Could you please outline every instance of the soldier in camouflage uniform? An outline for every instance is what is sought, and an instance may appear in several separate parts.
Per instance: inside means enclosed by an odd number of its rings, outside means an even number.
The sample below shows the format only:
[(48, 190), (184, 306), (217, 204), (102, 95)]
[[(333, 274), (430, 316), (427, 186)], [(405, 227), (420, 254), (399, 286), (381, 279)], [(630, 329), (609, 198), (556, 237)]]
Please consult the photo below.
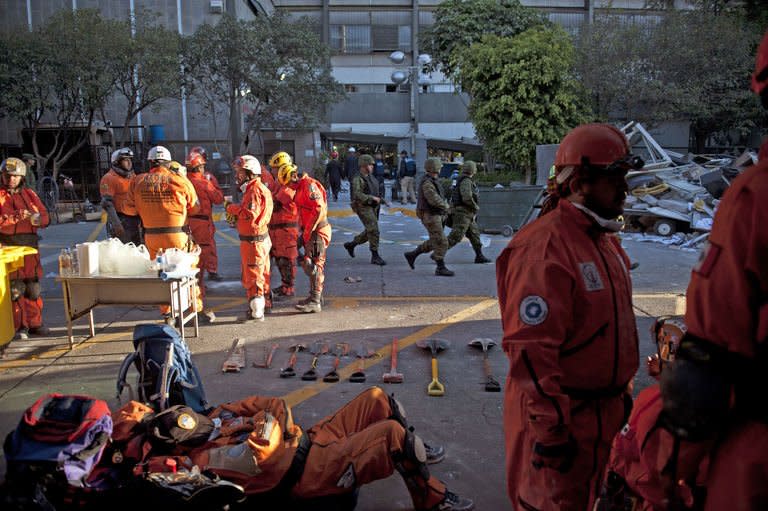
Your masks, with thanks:
[(461, 242), (465, 235), (469, 240), (476, 254), (474, 263), (478, 264), (492, 262), (483, 255), (479, 229), (476, 222), (476, 218), (479, 210), (477, 186), (472, 178), (476, 172), (476, 163), (468, 160), (461, 165), (462, 172), (451, 194), (451, 205), (452, 229), (447, 239), (450, 248)]
[(351, 181), (351, 203), (352, 209), (359, 217), (365, 229), (355, 237), (352, 241), (343, 243), (351, 257), (355, 257), (353, 248), (368, 241), (372, 256), (371, 263), (382, 266), (387, 263), (380, 257), (378, 251), (379, 239), (378, 214), (381, 202), (379, 195), (379, 183), (371, 174), (376, 161), (369, 155), (360, 155), (359, 160), (359, 172), (350, 177)]
[(453, 276), (454, 272), (445, 267), (444, 258), (448, 248), (448, 243), (443, 228), (443, 218), (448, 212), (450, 207), (444, 196), (438, 177), (442, 164), (440, 158), (428, 158), (424, 166), (426, 174), (419, 183), (418, 190), (417, 214), (428, 232), (430, 238), (421, 244), (414, 250), (403, 254), (412, 270), (416, 259), (419, 254), (432, 252), (431, 258), (438, 264), (434, 275), (443, 276)]

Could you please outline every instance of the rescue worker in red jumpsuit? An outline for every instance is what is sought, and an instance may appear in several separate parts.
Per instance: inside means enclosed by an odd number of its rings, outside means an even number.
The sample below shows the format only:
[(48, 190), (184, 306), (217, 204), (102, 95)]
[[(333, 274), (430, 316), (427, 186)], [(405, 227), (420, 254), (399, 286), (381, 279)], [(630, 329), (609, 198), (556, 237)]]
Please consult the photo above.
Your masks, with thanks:
[[(661, 385), (665, 411), (681, 420), (707, 425), (719, 440), (712, 452), (707, 485), (706, 511), (726, 510), (733, 511), (768, 509), (768, 394), (765, 389), (765, 378), (768, 373), (768, 228), (768, 161), (763, 159), (734, 179), (719, 204), (708, 243), (693, 271), (687, 292), (687, 306), (685, 320), (688, 330), (677, 352), (674, 364), (662, 373)], [(751, 88), (760, 96), (763, 106), (768, 110), (768, 32), (759, 46)], [(721, 388), (716, 391), (710, 389), (708, 406), (694, 407), (684, 395), (699, 391), (699, 384), (718, 382)], [(768, 143), (763, 143), (761, 154), (766, 153)]]
[(285, 164), (278, 169), (278, 182), (286, 188), (285, 192), (289, 195), (297, 206), (304, 247), (304, 255), (302, 259), (302, 267), (310, 282), (310, 292), (307, 298), (298, 302), (296, 308), (305, 313), (322, 312), (322, 295), (324, 279), (324, 269), (326, 258), (326, 252), (331, 240), (332, 229), (327, 219), (327, 198), (325, 189), (318, 181), (305, 174), (299, 175), (298, 168), (292, 164)]
[(511, 363), (506, 385), (504, 415), (508, 493), (516, 510), (583, 511), (590, 509), (596, 495), (613, 438), (625, 422), (630, 398), (628, 387), (638, 367), (638, 344), (627, 258), (615, 234), (622, 225), (615, 219), (622, 214), (627, 189), (626, 172), (643, 164), (631, 156), (627, 138), (615, 127), (604, 124), (586, 124), (573, 129), (561, 142), (556, 157), (558, 207), (520, 230), (497, 260), (497, 284), (504, 335), (503, 347)]
[[(198, 153), (192, 152), (188, 156), (187, 177), (195, 189), (200, 205), (199, 212), (188, 215), (188, 223), (192, 238), (201, 250), (199, 261), (198, 283), (203, 300), (205, 295), (205, 287), (203, 283), (203, 277), (205, 272), (215, 276), (213, 280), (217, 280), (217, 253), (215, 239), (216, 229), (212, 217), (212, 206), (222, 204), (224, 199), (222, 191), (211, 181), (206, 178), (204, 172), (204, 160)], [(203, 313), (210, 323), (214, 322), (216, 318), (215, 313), (209, 309), (205, 309)]]
[(127, 205), (127, 198), (131, 180), (134, 176), (133, 167), (133, 151), (128, 148), (122, 148), (113, 152), (111, 156), (111, 169), (100, 179), (101, 206), (107, 214), (107, 232), (110, 237), (116, 237), (126, 244), (131, 242), (138, 246), (142, 244), (141, 233), (141, 221), (135, 210)]
[[(213, 224), (212, 214), (210, 214), (214, 232), (210, 237), (207, 259), (207, 267), (201, 267), (201, 280), (203, 271), (204, 270), (208, 272), (208, 280), (215, 281), (220, 281), (224, 279), (218, 273), (218, 265), (217, 248), (215, 234), (215, 224)], [(201, 171), (202, 176), (209, 182), (213, 189), (217, 190), (222, 196), (222, 202), (215, 202), (214, 204), (223, 204), (223, 192), (217, 179), (213, 173), (209, 172), (207, 165), (207, 151), (201, 146), (194, 146), (187, 157), (186, 166), (191, 167), (192, 156), (196, 154), (200, 156), (203, 167)], [(207, 250), (201, 246), (201, 262), (202, 260), (202, 253)], [(203, 199), (201, 197), (201, 208)], [(190, 224), (191, 229), (193, 224)]]
[[(404, 479), (416, 510), (453, 511), (468, 511), (474, 508), (473, 502), (448, 490), (446, 485), (430, 474), (427, 465), (440, 462), (446, 456), (442, 447), (428, 447), (413, 431), (406, 420), (402, 405), (378, 387), (371, 387), (361, 393), (340, 409), (321, 420), (305, 432), (293, 422), (291, 410), (283, 399), (271, 397), (255, 396), (221, 405), (206, 416), (186, 414), (185, 421), (189, 431), (194, 431), (198, 424), (209, 424), (213, 418), (221, 421), (219, 437), (175, 458), (179, 468), (190, 470), (195, 464), (202, 470), (210, 470), (224, 479), (239, 485), (258, 502), (258, 494), (270, 491), (286, 495), (282, 508), (291, 509), (291, 499), (316, 503), (316, 509), (340, 509), (334, 504), (349, 503), (349, 498), (357, 488), (374, 481), (388, 477), (397, 470)], [(123, 453), (133, 462), (135, 457), (151, 466), (162, 466), (161, 460), (141, 460), (141, 439), (136, 440), (137, 427), (152, 409), (132, 400), (116, 414), (114, 433), (115, 441), (132, 446)]]
[[(162, 146), (154, 146), (149, 151), (150, 171), (136, 176), (131, 182), (127, 200), (128, 207), (136, 210), (142, 221), (145, 243), (151, 258), (155, 259), (158, 250), (163, 249), (176, 248), (182, 250), (191, 250), (194, 244), (188, 235), (185, 225), (189, 215), (196, 214), (199, 210), (199, 201), (192, 183), (182, 174), (186, 169), (172, 161), (170, 151)], [(169, 324), (173, 322), (169, 306), (162, 306), (161, 311)], [(198, 288), (196, 302), (197, 311), (203, 311), (202, 299)]]
[(298, 253), (298, 210), (287, 187), (279, 183), (274, 177), (282, 165), (293, 163), (289, 154), (285, 152), (277, 152), (270, 158), (269, 163), (272, 174), (271, 183), (266, 184), (272, 193), (274, 208), (269, 227), (270, 237), (272, 241), (272, 254), (281, 276), (281, 286), (275, 290), (275, 294), (280, 297), (287, 297), (294, 296), (295, 292), (294, 286)]
[[(48, 226), (50, 222), (48, 212), (35, 192), (24, 186), (26, 166), (22, 160), (15, 158), (8, 158), (0, 165), (0, 244), (38, 248), (38, 238), (37, 231)], [(13, 339), (27, 339), (29, 334), (40, 335), (47, 335), (49, 330), (43, 323), (42, 313), (43, 303), (39, 281), (42, 277), (42, 268), (39, 254), (24, 256), (24, 267), (9, 274), (14, 326), (16, 333)]]
[(236, 178), (243, 194), (241, 204), (227, 204), (226, 209), (228, 221), (236, 224), (240, 242), (241, 268), (241, 280), (246, 292), (249, 307), (244, 321), (264, 321), (266, 298), (270, 291), (270, 256), (271, 243), (268, 228), (268, 224), (273, 211), (273, 205), (271, 193), (261, 181), (261, 166), (257, 159), (250, 155), (244, 155), (235, 159), (232, 164), (236, 172)]

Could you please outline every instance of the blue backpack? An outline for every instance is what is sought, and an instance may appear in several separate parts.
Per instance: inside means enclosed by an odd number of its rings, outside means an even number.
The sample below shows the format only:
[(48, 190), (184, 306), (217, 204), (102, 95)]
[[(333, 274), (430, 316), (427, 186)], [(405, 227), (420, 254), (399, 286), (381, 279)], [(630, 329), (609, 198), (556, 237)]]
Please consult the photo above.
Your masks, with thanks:
[(129, 368), (133, 363), (138, 373), (137, 386), (137, 400), (147, 404), (157, 411), (161, 411), (175, 405), (185, 405), (200, 413), (205, 414), (210, 411), (198, 369), (193, 362), (189, 348), (176, 330), (170, 326), (158, 324), (140, 324), (135, 327), (133, 338), (135, 352), (128, 355), (121, 365), (117, 381), (117, 395), (118, 401), (124, 388), (128, 385), (132, 400), (134, 398), (133, 391), (126, 379)]

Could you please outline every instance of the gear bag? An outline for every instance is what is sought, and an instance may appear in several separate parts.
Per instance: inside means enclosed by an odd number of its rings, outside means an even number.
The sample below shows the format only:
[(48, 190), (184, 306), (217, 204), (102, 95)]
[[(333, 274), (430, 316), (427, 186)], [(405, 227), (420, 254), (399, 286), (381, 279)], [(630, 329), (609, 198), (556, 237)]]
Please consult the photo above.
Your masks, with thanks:
[(204, 414), (210, 411), (199, 372), (191, 358), (191, 353), (187, 345), (176, 330), (169, 325), (149, 324), (140, 324), (135, 327), (133, 338), (135, 352), (126, 356), (120, 368), (117, 381), (117, 395), (118, 401), (124, 388), (128, 385), (132, 399), (134, 399), (132, 388), (127, 384), (126, 377), (132, 363), (138, 372), (137, 385), (137, 400), (147, 404), (157, 411), (162, 411), (173, 405), (186, 405), (196, 412)]

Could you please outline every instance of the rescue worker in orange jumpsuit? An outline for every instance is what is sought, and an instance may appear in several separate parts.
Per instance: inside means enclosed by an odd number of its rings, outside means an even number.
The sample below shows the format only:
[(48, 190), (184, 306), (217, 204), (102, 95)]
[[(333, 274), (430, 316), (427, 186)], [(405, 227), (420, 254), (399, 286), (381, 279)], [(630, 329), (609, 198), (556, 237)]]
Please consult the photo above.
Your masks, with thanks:
[[(175, 458), (183, 470), (196, 465), (244, 488), (246, 495), (256, 495), (269, 491), (287, 496), (283, 503), (286, 509), (291, 508), (291, 499), (317, 503), (316, 509), (337, 509), (336, 504), (354, 500), (353, 492), (365, 484), (388, 477), (397, 470), (404, 479), (416, 510), (467, 511), (473, 509), (473, 502), (448, 490), (446, 485), (430, 474), (427, 465), (440, 462), (446, 456), (443, 447), (428, 447), (407, 423), (402, 405), (378, 387), (371, 387), (361, 393), (340, 409), (321, 420), (305, 432), (293, 422), (291, 410), (283, 399), (255, 396), (221, 405), (206, 416), (187, 414), (184, 421), (192, 435), (200, 423), (203, 431), (213, 418), (221, 420), (220, 436)], [(124, 454), (132, 460), (141, 456), (141, 444), (134, 440), (137, 427), (152, 409), (132, 401), (116, 414), (114, 433), (116, 442), (132, 445)], [(151, 458), (146, 461), (150, 466), (163, 466)]]
[(261, 166), (257, 159), (250, 155), (244, 155), (235, 159), (232, 164), (236, 172), (236, 178), (243, 194), (241, 204), (227, 204), (226, 211), (230, 224), (235, 223), (240, 238), (241, 274), (242, 283), (246, 291), (249, 306), (244, 321), (264, 321), (266, 301), (265, 297), (269, 294), (270, 258), (271, 241), (268, 230), (268, 224), (273, 211), (272, 197), (268, 189), (261, 181)]
[[(217, 253), (215, 239), (216, 229), (212, 217), (212, 206), (222, 204), (224, 199), (222, 191), (206, 178), (204, 172), (204, 160), (198, 153), (192, 152), (188, 156), (187, 177), (195, 189), (200, 205), (199, 212), (188, 215), (188, 223), (192, 238), (201, 250), (199, 261), (199, 269), (198, 280), (201, 296), (205, 297), (205, 289), (203, 278), (205, 271), (214, 276), (214, 280), (218, 280), (217, 267)], [(216, 321), (215, 313), (207, 308), (204, 313), (210, 323)]]
[[(673, 423), (669, 423), (663, 411), (660, 386), (656, 384), (642, 390), (635, 400), (632, 412), (627, 423), (614, 439), (602, 489), (594, 511), (657, 511), (695, 509), (701, 510), (704, 500), (708, 461), (708, 452), (713, 443), (713, 439), (697, 439), (681, 436)], [(663, 317), (658, 319), (651, 328), (651, 334), (658, 352), (647, 359), (648, 375), (658, 380), (665, 367), (674, 361), (676, 351), (686, 330), (684, 323), (679, 318)], [(694, 392), (689, 395), (689, 399), (710, 399), (706, 392)]]
[[(148, 151), (149, 173), (139, 174), (132, 179), (128, 194), (127, 202), (128, 208), (135, 208), (142, 221), (145, 244), (152, 259), (156, 257), (157, 252), (161, 249), (175, 248), (190, 251), (194, 245), (185, 227), (189, 215), (197, 214), (199, 210), (199, 201), (192, 183), (185, 177), (186, 169), (172, 161), (170, 151), (162, 146), (155, 146)], [(169, 324), (173, 321), (169, 306), (162, 306), (161, 311)], [(204, 311), (199, 289), (197, 289), (196, 305), (197, 311)]]
[(278, 182), (286, 188), (285, 192), (289, 195), (297, 206), (304, 247), (304, 255), (302, 259), (302, 269), (309, 278), (310, 286), (309, 296), (305, 299), (298, 302), (296, 308), (305, 313), (322, 312), (322, 295), (324, 279), (324, 269), (326, 258), (326, 252), (331, 240), (332, 231), (331, 226), (327, 219), (327, 198), (325, 189), (318, 181), (305, 174), (299, 175), (298, 168), (292, 164), (285, 164), (280, 167), (278, 173)]
[[(215, 225), (213, 222), (211, 213), (211, 222), (214, 232), (210, 237), (210, 241), (207, 249), (201, 246), (201, 265), (202, 263), (203, 252), (207, 252), (207, 267), (201, 267), (201, 280), (203, 271), (208, 271), (208, 280), (215, 281), (221, 281), (224, 279), (218, 273), (218, 266), (217, 247), (215, 235)], [(194, 146), (190, 151), (187, 157), (186, 165), (189, 169), (194, 155), (198, 155), (201, 159), (203, 167), (200, 171), (202, 175), (218, 193), (222, 195), (222, 201), (213, 203), (218, 205), (223, 203), (223, 192), (219, 183), (214, 174), (208, 171), (207, 164), (207, 151), (201, 146)], [(203, 198), (200, 198), (202, 207)], [(193, 229), (192, 225), (190, 222), (190, 228)], [(200, 193), (196, 186), (196, 191)], [(192, 234), (194, 239), (194, 232)]]
[[(25, 186), (26, 165), (19, 158), (8, 158), (0, 165), (0, 245), (11, 245), (38, 248), (38, 229), (47, 227), (50, 223), (48, 212), (35, 192)], [(15, 334), (14, 339), (28, 339), (28, 334), (47, 335), (49, 330), (43, 323), (42, 315), (43, 303), (39, 281), (42, 277), (42, 268), (39, 254), (24, 256), (24, 266), (8, 275), (10, 286)]]
[[(688, 331), (677, 352), (674, 364), (662, 373), (661, 384), (665, 412), (680, 420), (706, 425), (719, 440), (712, 452), (707, 484), (706, 511), (723, 510), (739, 511), (768, 509), (768, 395), (765, 390), (765, 378), (768, 373), (768, 215), (768, 161), (762, 159), (734, 179), (720, 202), (707, 245), (693, 270), (687, 293), (686, 323)], [(759, 46), (751, 88), (760, 96), (763, 106), (768, 110), (768, 32)], [(696, 393), (703, 382), (708, 384), (709, 403), (696, 407), (684, 394)], [(760, 154), (766, 154), (768, 142), (764, 142)], [(710, 389), (717, 382), (720, 389)]]
[(142, 244), (141, 233), (141, 223), (140, 218), (134, 208), (128, 206), (127, 200), (131, 179), (136, 175), (133, 171), (133, 151), (128, 148), (121, 148), (113, 152), (111, 156), (111, 169), (100, 179), (101, 206), (107, 214), (107, 231), (109, 236), (119, 238), (121, 242), (126, 243)]
[(638, 346), (627, 257), (615, 235), (622, 225), (614, 219), (621, 215), (627, 190), (626, 172), (643, 164), (631, 156), (627, 138), (615, 127), (604, 124), (586, 124), (573, 129), (561, 142), (555, 158), (559, 203), (554, 210), (521, 229), (497, 260), (497, 284), (504, 335), (503, 347), (511, 363), (506, 385), (504, 418), (508, 491), (515, 509), (535, 510), (584, 511), (592, 507), (614, 436), (624, 424), (631, 399), (628, 387), (638, 367)]
[(270, 182), (267, 186), (272, 193), (274, 208), (269, 227), (270, 237), (272, 241), (272, 254), (281, 276), (281, 286), (275, 290), (276, 295), (283, 297), (294, 296), (295, 292), (294, 286), (298, 253), (298, 210), (287, 188), (273, 178), (278, 172), (280, 166), (293, 163), (289, 154), (285, 152), (277, 152), (270, 158), (269, 165), (272, 173)]

